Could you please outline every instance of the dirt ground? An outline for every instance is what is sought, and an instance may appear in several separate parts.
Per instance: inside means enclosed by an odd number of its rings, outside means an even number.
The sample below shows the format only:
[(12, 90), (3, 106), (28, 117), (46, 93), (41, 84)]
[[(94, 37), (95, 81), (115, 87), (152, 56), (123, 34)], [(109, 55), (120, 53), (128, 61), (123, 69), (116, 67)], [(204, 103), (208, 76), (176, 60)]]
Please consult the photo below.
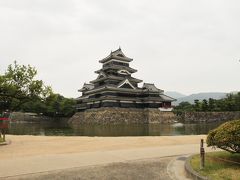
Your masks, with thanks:
[(22, 136), (12, 135), (7, 135), (7, 140), (10, 145), (0, 146), (0, 174), (0, 179), (22, 179), (26, 180), (35, 179), (39, 180), (52, 179), (56, 180), (75, 179), (102, 179), (106, 180), (111, 179), (127, 180), (144, 179), (158, 179), (168, 180), (170, 177), (167, 172), (168, 166), (177, 155), (189, 154), (198, 152), (200, 139), (205, 139), (207, 135), (173, 136), (136, 137), (105, 137), (55, 136), (34, 136), (26, 135)]
[(2, 146), (0, 148), (0, 159), (9, 159), (18, 157), (31, 156), (43, 155), (56, 154), (63, 154), (74, 153), (89, 152), (100, 151), (113, 150), (130, 149), (152, 147), (166, 146), (173, 145), (194, 144), (198, 144), (201, 138), (205, 139), (207, 135), (173, 136), (164, 136), (142, 137), (80, 137), (74, 136), (70, 137), (62, 136), (33, 136), (27, 135), (21, 136), (11, 135), (7, 135), (6, 138), (10, 143), (10, 145)]

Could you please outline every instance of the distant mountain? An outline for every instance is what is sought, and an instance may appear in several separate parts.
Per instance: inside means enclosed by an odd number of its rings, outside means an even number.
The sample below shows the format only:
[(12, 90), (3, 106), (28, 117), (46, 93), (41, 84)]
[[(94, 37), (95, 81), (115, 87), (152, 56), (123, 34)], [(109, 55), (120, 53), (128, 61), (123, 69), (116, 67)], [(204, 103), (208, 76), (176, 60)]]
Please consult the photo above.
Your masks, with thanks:
[(186, 101), (192, 104), (195, 102), (193, 101), (197, 99), (200, 100), (206, 99), (208, 100), (210, 98), (217, 99), (221, 99), (225, 97), (226, 97), (227, 93), (217, 92), (210, 92), (206, 93), (202, 93), (192, 94), (191, 95), (179, 98), (177, 98), (177, 101), (172, 104), (177, 105), (180, 103), (184, 101)]
[(177, 99), (182, 98), (188, 96), (181, 93), (174, 91), (167, 91), (165, 92), (164, 93), (164, 94), (173, 98)]

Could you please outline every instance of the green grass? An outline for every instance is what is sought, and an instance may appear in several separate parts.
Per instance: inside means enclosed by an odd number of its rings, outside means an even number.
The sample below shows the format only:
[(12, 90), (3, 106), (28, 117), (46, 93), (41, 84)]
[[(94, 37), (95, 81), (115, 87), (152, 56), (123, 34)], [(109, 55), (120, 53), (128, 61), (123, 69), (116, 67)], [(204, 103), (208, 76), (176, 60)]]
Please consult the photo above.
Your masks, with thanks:
[(223, 161), (225, 160), (234, 161), (240, 163), (240, 154), (232, 154), (228, 152), (222, 151), (220, 152), (216, 152), (206, 153), (205, 165), (204, 169), (200, 170), (200, 160), (199, 155), (195, 155), (191, 160), (191, 164), (192, 168), (200, 174), (204, 176), (206, 176), (214, 180), (240, 180), (240, 164), (236, 164), (229, 162)]
[(4, 139), (0, 137), (0, 143), (5, 141), (2, 140)]

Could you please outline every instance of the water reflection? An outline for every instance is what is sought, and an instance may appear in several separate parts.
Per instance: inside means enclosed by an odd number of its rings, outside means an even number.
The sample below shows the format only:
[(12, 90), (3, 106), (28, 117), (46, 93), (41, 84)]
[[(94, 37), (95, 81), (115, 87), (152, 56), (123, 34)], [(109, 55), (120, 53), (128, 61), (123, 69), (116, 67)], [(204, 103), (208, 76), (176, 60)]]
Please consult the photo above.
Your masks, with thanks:
[(7, 134), (24, 135), (33, 135), (54, 136), (52, 135), (61, 136), (164, 136), (190, 135), (207, 134), (210, 130), (215, 128), (221, 124), (220, 122), (213, 123), (197, 124), (183, 124), (179, 123), (171, 124), (159, 124), (127, 125), (82, 125), (74, 126), (70, 127), (67, 123), (51, 122), (43, 122), (39, 123), (11, 123)]

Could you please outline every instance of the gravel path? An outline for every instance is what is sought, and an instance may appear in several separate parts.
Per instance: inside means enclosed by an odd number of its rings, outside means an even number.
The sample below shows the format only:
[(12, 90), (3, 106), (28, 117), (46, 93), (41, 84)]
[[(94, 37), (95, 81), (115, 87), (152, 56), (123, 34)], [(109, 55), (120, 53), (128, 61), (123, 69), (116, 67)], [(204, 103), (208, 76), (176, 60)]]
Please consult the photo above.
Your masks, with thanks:
[(79, 168), (75, 168), (48, 172), (29, 175), (19, 176), (10, 178), (6, 178), (6, 180), (44, 180), (48, 179), (55, 180), (73, 180), (77, 179), (84, 180), (94, 179), (103, 180), (147, 180), (147, 179), (152, 180), (171, 180), (167, 173), (167, 165), (174, 157), (168, 157), (170, 158), (165, 158), (147, 159), (143, 160), (131, 161), (119, 163), (112, 163), (104, 165), (94, 166)]

